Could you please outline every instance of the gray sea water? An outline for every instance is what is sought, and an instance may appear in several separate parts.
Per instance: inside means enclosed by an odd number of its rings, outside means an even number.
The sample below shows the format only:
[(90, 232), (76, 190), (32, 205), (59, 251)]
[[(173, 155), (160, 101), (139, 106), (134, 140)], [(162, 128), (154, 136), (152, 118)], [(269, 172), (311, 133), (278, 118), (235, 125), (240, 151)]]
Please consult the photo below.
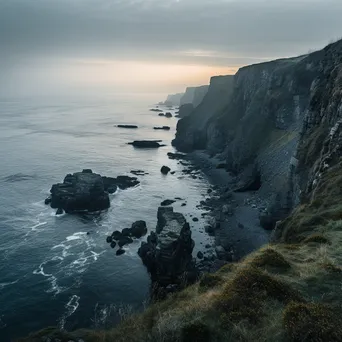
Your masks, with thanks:
[[(0, 304), (0, 340), (5, 342), (48, 326), (57, 326), (69, 330), (85, 327), (103, 327), (115, 324), (120, 318), (120, 311), (141, 310), (149, 298), (150, 278), (137, 254), (140, 240), (127, 247), (125, 256), (117, 256), (106, 242), (106, 236), (116, 230), (128, 227), (136, 220), (146, 220), (149, 230), (155, 229), (157, 209), (162, 200), (178, 197), (186, 198), (188, 205), (181, 208), (181, 200), (174, 204), (175, 210), (184, 213), (191, 223), (195, 245), (194, 255), (210, 238), (201, 232), (204, 224), (196, 207), (209, 186), (205, 180), (194, 179), (181, 173), (182, 167), (177, 161), (168, 159), (167, 152), (172, 151), (171, 142), (174, 135), (177, 119), (159, 117), (157, 113), (149, 111), (157, 101), (161, 100), (160, 95), (108, 94), (88, 97), (74, 96), (60, 98), (0, 99)], [(129, 175), (130, 170), (141, 169), (149, 173), (145, 176), (139, 176), (140, 186), (114, 194), (111, 199), (111, 208), (99, 217), (90, 219), (69, 215), (55, 216), (55, 211), (43, 204), (52, 184), (62, 181), (66, 174), (79, 171), (89, 167), (95, 172), (108, 176)], [(157, 150), (137, 150), (126, 143), (138, 139), (159, 139), (168, 145)], [(177, 174), (165, 176), (159, 172), (162, 165), (169, 165)], [(138, 124), (139, 130), (117, 129), (116, 124)], [(152, 126), (171, 125), (171, 131), (155, 131)], [(191, 221), (190, 214), (197, 216), (201, 220), (195, 223)]]

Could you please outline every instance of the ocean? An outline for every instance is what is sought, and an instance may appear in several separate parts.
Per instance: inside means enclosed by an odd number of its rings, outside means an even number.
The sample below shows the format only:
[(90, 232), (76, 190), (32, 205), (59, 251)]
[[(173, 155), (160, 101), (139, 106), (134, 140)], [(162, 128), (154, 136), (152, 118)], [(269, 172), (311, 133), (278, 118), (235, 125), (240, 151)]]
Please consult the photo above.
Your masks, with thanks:
[[(145, 237), (126, 247), (126, 254), (118, 257), (106, 242), (106, 236), (117, 230), (128, 227), (136, 220), (146, 220), (149, 231), (156, 229), (157, 211), (161, 201), (178, 197), (186, 199), (187, 207), (181, 207), (182, 201), (177, 201), (174, 205), (175, 210), (184, 213), (191, 225), (195, 242), (194, 257), (212, 239), (203, 232), (204, 221), (196, 207), (206, 194), (209, 185), (205, 179), (195, 179), (181, 173), (183, 167), (175, 160), (168, 160), (167, 152), (174, 151), (170, 143), (174, 136), (177, 119), (160, 117), (149, 109), (155, 107), (155, 103), (164, 98), (159, 94), (102, 94), (89, 96), (45, 97), (0, 99), (0, 304), (0, 341), (5, 342), (49, 326), (56, 326), (68, 330), (83, 328), (104, 328), (116, 324), (126, 313), (142, 310), (149, 300), (150, 278), (137, 253), (138, 248)], [(130, 170), (143, 169), (148, 175), (138, 177), (141, 183), (138, 187), (118, 192), (111, 196), (111, 208), (97, 217), (85, 217), (74, 215), (55, 216), (55, 210), (43, 204), (53, 183), (62, 182), (66, 174), (80, 171), (89, 167), (95, 172), (105, 176), (131, 175)], [(167, 146), (157, 149), (135, 149), (126, 143), (140, 139), (161, 139)], [(135, 124), (139, 126), (138, 130), (119, 129), (116, 124)], [(163, 176), (159, 170), (165, 164), (177, 173)], [(153, 126), (171, 125), (171, 131), (154, 131)], [(190, 215), (198, 217), (200, 222), (192, 222)]]

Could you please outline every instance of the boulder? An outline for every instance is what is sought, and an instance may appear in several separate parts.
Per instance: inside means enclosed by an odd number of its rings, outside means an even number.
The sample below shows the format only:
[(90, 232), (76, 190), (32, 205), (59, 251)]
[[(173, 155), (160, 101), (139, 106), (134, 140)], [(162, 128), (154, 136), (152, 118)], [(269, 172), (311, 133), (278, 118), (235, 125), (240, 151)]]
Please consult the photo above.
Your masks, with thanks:
[(165, 117), (170, 118), (172, 117), (172, 113), (168, 112), (166, 112), (165, 115)]
[(140, 183), (136, 177), (124, 176), (119, 176), (115, 178), (109, 177), (102, 177), (105, 189), (108, 193), (114, 193), (118, 187), (122, 190), (124, 190), (128, 188), (133, 187), (139, 184)]
[(62, 208), (58, 208), (56, 212), (56, 215), (62, 215), (64, 212)]
[(135, 146), (133, 147), (142, 148), (158, 148), (166, 145), (160, 144), (160, 140), (142, 140), (138, 141), (134, 141), (128, 144)]
[(172, 170), (167, 166), (162, 166), (161, 171), (162, 174), (166, 175)]
[(133, 243), (133, 239), (127, 236), (122, 236), (118, 242), (118, 244), (120, 248), (124, 246), (125, 245), (132, 243)]
[(139, 127), (135, 125), (117, 125), (118, 128), (134, 129), (136, 129)]
[(179, 284), (185, 281), (193, 280), (193, 276), (196, 270), (194, 261), (192, 257), (192, 253), (194, 246), (194, 242), (191, 237), (191, 232), (190, 227), (181, 213), (175, 213), (171, 207), (166, 208), (160, 207), (158, 210), (158, 221), (156, 231), (151, 233), (147, 239), (147, 242), (142, 243), (138, 253), (151, 275), (152, 281), (157, 283), (161, 286), (167, 287), (171, 284)]
[(47, 205), (51, 204), (51, 197), (47, 197), (49, 198), (46, 198), (44, 202), (46, 206)]
[(162, 110), (157, 108), (153, 108), (151, 109), (150, 110), (150, 111), (157, 112), (162, 112)]
[(154, 127), (154, 130), (170, 130), (170, 127), (168, 126), (163, 126), (159, 127)]
[(147, 231), (147, 229), (146, 222), (141, 220), (133, 223), (131, 229), (130, 228), (131, 233), (131, 237), (132, 236), (136, 238), (140, 238), (145, 235), (146, 235)]
[(161, 116), (165, 116), (165, 114), (164, 113), (160, 113), (157, 115)]
[(174, 153), (170, 152), (168, 153), (167, 154), (169, 159), (177, 159), (175, 160), (185, 159), (183, 158), (187, 155), (186, 154), (180, 153)]
[(116, 251), (116, 255), (119, 256), (125, 253), (125, 250), (121, 248)]
[(101, 175), (90, 172), (92, 170), (83, 170), (85, 171), (67, 175), (62, 183), (54, 184), (51, 189), (51, 207), (57, 209), (63, 209), (66, 213), (89, 212), (95, 212), (109, 208), (110, 204), (109, 197), (104, 185)]
[(116, 242), (114, 241), (113, 240), (110, 244), (111, 248), (115, 248), (116, 246)]
[(117, 241), (121, 239), (122, 235), (123, 234), (119, 231), (114, 231), (112, 235), (113, 240), (116, 240)]
[(173, 200), (166, 199), (168, 200), (164, 200), (161, 204), (161, 206), (169, 206), (177, 201)]
[(107, 236), (106, 241), (107, 243), (111, 243), (113, 239), (113, 237), (111, 236)]

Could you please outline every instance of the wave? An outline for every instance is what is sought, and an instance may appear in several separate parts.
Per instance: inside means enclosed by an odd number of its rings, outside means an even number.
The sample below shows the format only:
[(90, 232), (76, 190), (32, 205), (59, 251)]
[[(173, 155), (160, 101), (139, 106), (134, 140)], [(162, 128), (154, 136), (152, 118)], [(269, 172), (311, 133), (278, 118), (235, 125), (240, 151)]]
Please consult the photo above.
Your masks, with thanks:
[[(10, 282), (6, 282), (0, 283), (0, 291), (4, 288), (11, 285), (16, 284), (19, 280), (18, 278), (17, 280)], [(1, 322), (1, 318), (0, 320)]]
[(10, 175), (6, 177), (3, 178), (4, 183), (5, 182), (9, 182), (11, 183), (23, 181), (34, 179), (36, 179), (38, 178), (37, 175), (29, 175), (21, 173), (17, 173), (17, 174)]
[(62, 330), (64, 330), (65, 325), (68, 318), (75, 313), (79, 306), (79, 303), (80, 297), (76, 295), (72, 295), (69, 300), (67, 304), (65, 306), (66, 311), (59, 321), (59, 328)]

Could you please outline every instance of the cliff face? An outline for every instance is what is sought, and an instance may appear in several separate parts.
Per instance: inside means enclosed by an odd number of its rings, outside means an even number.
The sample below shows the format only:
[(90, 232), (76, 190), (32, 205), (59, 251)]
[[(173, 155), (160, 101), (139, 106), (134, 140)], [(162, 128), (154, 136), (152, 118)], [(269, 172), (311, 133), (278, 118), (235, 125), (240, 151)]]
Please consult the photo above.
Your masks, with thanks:
[[(268, 213), (273, 217), (273, 226), (277, 220), (284, 218), (295, 205), (299, 203), (300, 193), (313, 186), (306, 182), (313, 182), (317, 178), (314, 174), (319, 173), (324, 161), (318, 163), (315, 157), (298, 158), (297, 153), (305, 154), (314, 149), (318, 155), (334, 152), (339, 144), (339, 138), (341, 106), (336, 99), (340, 94), (339, 86), (341, 81), (339, 74), (342, 41), (340, 41), (312, 54), (295, 58), (279, 60), (241, 68), (234, 78), (233, 84), (223, 85), (222, 91), (232, 91), (232, 96), (226, 96), (224, 102), (220, 94), (222, 103), (220, 112), (213, 104), (215, 100), (209, 98), (211, 86), (207, 95), (196, 111), (189, 117), (179, 121), (174, 146), (183, 151), (191, 151), (197, 149), (205, 149), (212, 154), (218, 154), (227, 164), (229, 169), (238, 174), (240, 178), (249, 177), (253, 168), (261, 175), (261, 187), (258, 193), (269, 201)], [(312, 134), (321, 142), (325, 140), (333, 127), (332, 142), (326, 147), (327, 151), (323, 152), (316, 140), (307, 145)], [(318, 127), (315, 132), (309, 134), (316, 125)], [(202, 109), (201, 115), (197, 113)]]
[(180, 105), (189, 104), (189, 103), (193, 104), (194, 107), (197, 107), (202, 101), (207, 92), (209, 87), (208, 85), (203, 85), (205, 86), (193, 87), (187, 87), (185, 92), (180, 101)]
[(179, 150), (187, 152), (196, 149), (206, 148), (207, 139), (207, 125), (211, 118), (222, 111), (227, 104), (229, 103), (233, 88), (233, 76), (217, 76), (211, 78), (208, 90), (201, 103), (194, 110), (191, 114), (178, 122), (177, 127), (177, 133), (173, 143)]
[(164, 104), (169, 105), (179, 106), (180, 104), (181, 98), (183, 97), (184, 93), (179, 93), (175, 94), (172, 94), (168, 95), (166, 101), (165, 100)]

